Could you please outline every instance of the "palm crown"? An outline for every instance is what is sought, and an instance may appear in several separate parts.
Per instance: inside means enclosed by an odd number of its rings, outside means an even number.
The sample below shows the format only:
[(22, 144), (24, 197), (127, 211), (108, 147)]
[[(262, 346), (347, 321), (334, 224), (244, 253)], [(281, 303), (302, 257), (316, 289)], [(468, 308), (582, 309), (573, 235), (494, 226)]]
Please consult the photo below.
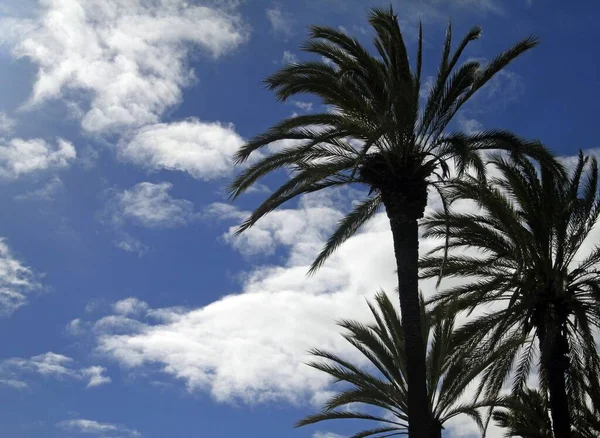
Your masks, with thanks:
[[(484, 353), (499, 348), (506, 349), (505, 359), (495, 362), (484, 374), (481, 387), (485, 386), (494, 395), (516, 364), (513, 391), (518, 392), (525, 382), (538, 351), (540, 362), (540, 384), (549, 391), (555, 436), (569, 437), (569, 401), (582, 398), (581, 374), (599, 371), (593, 329), (600, 326), (600, 247), (596, 246), (586, 255), (585, 243), (600, 216), (600, 197), (598, 193), (598, 167), (595, 159), (588, 160), (581, 155), (570, 176), (549, 170), (543, 165), (539, 170), (527, 159), (507, 160), (499, 155), (490, 160), (501, 174), (484, 184), (474, 178), (455, 182), (450, 190), (450, 198), (476, 201), (480, 209), (473, 213), (437, 212), (424, 220), (424, 237), (445, 237), (450, 253), (447, 258), (440, 254), (443, 244), (421, 260), (421, 277), (450, 276), (461, 277), (464, 282), (437, 295), (432, 301), (442, 306), (451, 303), (459, 309), (471, 311), (479, 306), (495, 303), (501, 306), (469, 322), (456, 333), (464, 342), (457, 352), (477, 349)], [(470, 250), (469, 255), (457, 250)], [(506, 347), (509, 340), (514, 347)], [(535, 338), (539, 347), (536, 351)]]
[[(347, 388), (332, 396), (320, 413), (309, 416), (299, 422), (300, 426), (335, 419), (358, 419), (376, 421), (378, 426), (356, 433), (351, 438), (392, 436), (405, 434), (408, 423), (406, 371), (406, 354), (403, 331), (400, 316), (387, 295), (381, 291), (375, 298), (375, 304), (369, 303), (374, 322), (366, 325), (353, 321), (342, 321), (339, 325), (346, 330), (344, 338), (368, 360), (368, 366), (362, 368), (335, 354), (317, 349), (311, 353), (324, 361), (310, 362), (311, 366), (332, 376), (336, 382), (350, 384)], [(477, 375), (498, 358), (499, 351), (487, 356), (463, 355), (457, 360), (452, 354), (457, 347), (453, 335), (455, 317), (439, 307), (428, 314), (422, 301), (421, 309), (425, 330), (423, 334), (424, 340), (429, 346), (426, 363), (429, 409), (434, 429), (430, 431), (430, 437), (441, 437), (442, 425), (453, 417), (463, 414), (471, 417), (480, 427), (484, 427), (478, 408), (484, 406), (473, 401), (463, 404), (462, 399), (464, 391)], [(380, 408), (375, 414), (356, 408), (354, 404), (368, 405), (372, 408)]]
[(451, 53), (452, 32), (449, 25), (437, 76), (424, 106), (420, 106), (422, 50), (422, 31), (419, 32), (415, 69), (411, 71), (408, 55), (396, 16), (390, 11), (374, 9), (368, 18), (376, 34), (374, 44), (378, 55), (372, 55), (357, 40), (338, 30), (320, 26), (310, 27), (310, 37), (302, 50), (321, 56), (323, 60), (290, 64), (266, 79), (267, 86), (283, 101), (303, 92), (319, 97), (330, 110), (324, 113), (295, 116), (284, 120), (246, 143), (235, 155), (236, 162), (245, 162), (254, 151), (280, 140), (296, 140), (297, 144), (268, 155), (239, 175), (230, 187), (233, 196), (237, 197), (263, 176), (283, 167), (292, 168), (293, 176), (260, 205), (241, 227), (242, 231), (283, 203), (301, 194), (353, 183), (367, 184), (372, 194), (357, 206), (342, 222), (312, 266), (313, 271), (342, 243), (376, 212), (382, 203), (398, 204), (404, 202), (415, 211), (402, 210), (410, 219), (421, 217), (427, 199), (426, 188), (432, 176), (445, 176), (448, 172), (447, 159), (454, 159), (460, 172), (470, 166), (484, 173), (484, 166), (477, 152), (483, 149), (505, 148), (543, 158), (547, 151), (537, 142), (524, 142), (505, 131), (489, 131), (472, 135), (444, 133), (450, 122), (466, 101), (498, 72), (523, 52), (537, 45), (534, 38), (525, 39), (503, 53), (483, 67), (476, 60), (457, 65), (467, 45), (480, 36), (480, 29), (474, 26), (462, 40), (455, 51)]
[[(495, 401), (496, 408), (493, 414), (493, 418), (496, 424), (506, 430), (505, 437), (536, 438), (554, 438), (549, 413), (549, 403), (547, 395), (544, 391), (525, 388), (517, 393), (503, 397)], [(583, 403), (572, 407), (573, 430), (571, 434), (572, 438), (600, 438), (600, 412), (595, 408), (593, 402), (598, 403), (600, 394), (589, 394), (589, 398)]]

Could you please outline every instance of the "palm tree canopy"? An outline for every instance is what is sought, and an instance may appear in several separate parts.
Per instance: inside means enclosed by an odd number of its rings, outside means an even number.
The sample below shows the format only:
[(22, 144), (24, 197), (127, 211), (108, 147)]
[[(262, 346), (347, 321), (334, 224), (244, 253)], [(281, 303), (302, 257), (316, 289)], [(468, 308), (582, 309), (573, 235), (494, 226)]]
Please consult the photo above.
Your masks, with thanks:
[[(342, 321), (339, 325), (346, 330), (345, 339), (367, 359), (369, 366), (361, 367), (333, 353), (317, 349), (310, 353), (323, 360), (310, 363), (309, 365), (330, 375), (338, 383), (344, 383), (350, 385), (329, 399), (320, 413), (306, 417), (296, 425), (301, 426), (334, 419), (354, 419), (371, 420), (378, 423), (376, 427), (356, 433), (351, 438), (388, 436), (405, 434), (408, 422), (407, 408), (406, 361), (403, 331), (400, 316), (389, 298), (383, 291), (375, 296), (375, 304), (368, 303), (375, 322), (366, 325), (355, 321)], [(491, 363), (495, 360), (500, 352), (487, 356), (465, 355), (458, 359), (451, 354), (457, 347), (452, 335), (455, 322), (452, 314), (439, 308), (427, 314), (423, 300), (421, 306), (425, 330), (423, 335), (429, 346), (426, 364), (430, 414), (439, 430), (447, 420), (461, 414), (469, 415), (482, 429), (483, 425), (478, 409), (480, 405), (474, 403), (462, 403), (462, 396), (469, 383)], [(355, 404), (377, 408), (377, 414), (356, 408)]]
[[(423, 221), (424, 236), (449, 239), (421, 260), (421, 278), (438, 276), (463, 278), (463, 283), (439, 293), (432, 301), (442, 306), (451, 303), (459, 309), (472, 311), (480, 306), (498, 304), (482, 316), (476, 317), (456, 331), (461, 347), (456, 351), (491, 351), (511, 342), (513, 346), (504, 359), (496, 362), (485, 372), (480, 389), (486, 386), (491, 393), (498, 393), (506, 377), (514, 370), (513, 388), (516, 393), (525, 383), (537, 354), (534, 338), (540, 340), (540, 348), (543, 352), (558, 332), (568, 340), (567, 392), (572, 400), (584, 393), (581, 383), (583, 375), (600, 370), (593, 330), (600, 326), (600, 245), (593, 246), (589, 252), (585, 252), (600, 213), (600, 197), (598, 193), (598, 166), (595, 158), (586, 158), (580, 153), (578, 161), (570, 175), (558, 174), (543, 166), (539, 170), (527, 159), (508, 160), (498, 155), (489, 161), (500, 173), (485, 184), (473, 178), (456, 181), (449, 189), (451, 201), (458, 199), (474, 201), (480, 208), (474, 212), (436, 212)], [(547, 376), (543, 367), (540, 371), (540, 384), (547, 389)], [(440, 254), (445, 247), (450, 251), (447, 256)]]
[(292, 169), (292, 176), (263, 202), (241, 226), (239, 232), (249, 228), (262, 217), (292, 198), (323, 189), (355, 183), (368, 185), (370, 192), (341, 222), (312, 266), (311, 272), (318, 268), (327, 257), (377, 212), (382, 203), (412, 220), (422, 217), (427, 198), (427, 186), (447, 176), (449, 171), (448, 159), (453, 159), (459, 173), (470, 167), (481, 173), (486, 169), (478, 152), (487, 149), (504, 149), (516, 153), (525, 153), (543, 160), (547, 159), (547, 150), (537, 142), (526, 142), (505, 131), (486, 131), (478, 134), (446, 133), (449, 123), (466, 102), (499, 71), (520, 55), (537, 44), (537, 40), (531, 37), (519, 42), (483, 66), (473, 59), (459, 65), (460, 58), (468, 44), (479, 38), (481, 31), (478, 27), (471, 28), (452, 54), (452, 27), (448, 26), (442, 57), (436, 78), (423, 106), (421, 102), (423, 37), (420, 28), (415, 63), (412, 69), (397, 17), (391, 9), (375, 9), (370, 12), (369, 21), (375, 33), (373, 55), (356, 39), (339, 30), (321, 26), (311, 26), (309, 38), (302, 48), (306, 52), (320, 56), (320, 61), (304, 61), (287, 65), (266, 79), (267, 87), (275, 92), (279, 100), (284, 101), (298, 94), (307, 93), (316, 97), (328, 108), (327, 112), (297, 116), (286, 119), (246, 143), (234, 156), (237, 163), (245, 162), (255, 151), (282, 140), (293, 140), (295, 145), (282, 148), (263, 157), (240, 174), (229, 188), (233, 199), (243, 193), (262, 177), (280, 168)]
[[(496, 408), (493, 414), (493, 418), (496, 424), (506, 430), (505, 437), (536, 438), (554, 438), (549, 413), (550, 408), (547, 395), (542, 391), (525, 388), (516, 393), (499, 399), (495, 401)], [(599, 394), (588, 394), (589, 398), (582, 404), (573, 406), (573, 425), (572, 438), (600, 438), (600, 419), (599, 412), (595, 411), (591, 402), (593, 398), (598, 399)]]

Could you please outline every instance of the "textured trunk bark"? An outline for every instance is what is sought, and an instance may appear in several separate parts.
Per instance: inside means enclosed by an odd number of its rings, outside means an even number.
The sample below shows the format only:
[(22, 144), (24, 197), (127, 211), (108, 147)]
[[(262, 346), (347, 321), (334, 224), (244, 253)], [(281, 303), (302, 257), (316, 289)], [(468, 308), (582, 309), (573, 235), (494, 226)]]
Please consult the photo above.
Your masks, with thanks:
[(388, 209), (396, 260), (401, 313), (407, 359), (407, 371), (409, 434), (409, 438), (421, 438), (430, 436), (430, 412), (427, 392), (426, 377), (425, 347), (423, 337), (418, 284), (418, 223), (416, 219), (410, 220), (395, 215), (393, 210)]
[[(540, 347), (542, 354), (543, 365), (546, 371), (548, 377), (549, 391), (549, 398), (552, 422), (553, 434), (555, 438), (571, 438), (571, 422), (568, 397), (566, 389), (566, 373), (569, 367), (568, 350), (568, 343), (565, 335), (562, 330), (557, 331), (550, 343), (546, 343), (546, 333), (544, 329), (538, 330)], [(548, 345), (549, 351), (544, 352), (542, 345)]]

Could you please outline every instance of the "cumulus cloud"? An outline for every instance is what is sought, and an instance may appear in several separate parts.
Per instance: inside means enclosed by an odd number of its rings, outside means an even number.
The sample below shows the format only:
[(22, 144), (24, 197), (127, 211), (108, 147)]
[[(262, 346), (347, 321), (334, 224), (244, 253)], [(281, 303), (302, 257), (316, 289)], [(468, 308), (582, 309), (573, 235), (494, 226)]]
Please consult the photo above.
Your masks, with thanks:
[(235, 132), (233, 125), (205, 122), (195, 119), (191, 119), (182, 122), (153, 124), (139, 129), (131, 139), (123, 142), (119, 148), (118, 154), (121, 159), (141, 166), (150, 170), (158, 170), (163, 169), (186, 172), (196, 179), (207, 180), (226, 177), (232, 174), (233, 168), (231, 157), (244, 143), (243, 139)]
[(54, 146), (41, 139), (33, 139), (27, 140), (19, 138), (15, 138), (7, 140), (0, 138), (0, 180), (13, 180), (25, 175), (44, 171), (61, 169), (69, 166), (76, 156), (76, 151), (73, 144), (61, 138), (57, 138), (57, 144)]
[(140, 437), (143, 435), (136, 430), (129, 429), (121, 425), (107, 423), (103, 423), (92, 420), (84, 419), (72, 419), (59, 422), (56, 426), (69, 432), (73, 432), (85, 434), (95, 435), (108, 438), (109, 437)]
[(0, 316), (9, 316), (16, 310), (27, 303), (27, 297), (31, 292), (42, 289), (38, 277), (31, 268), (25, 265), (14, 256), (3, 238), (0, 238)]
[(209, 56), (216, 58), (234, 49), (247, 39), (247, 30), (241, 19), (231, 7), (221, 7), (216, 2), (208, 6), (182, 0), (160, 0), (149, 2), (142, 0), (43, 0), (33, 18), (7, 17), (0, 19), (0, 42), (10, 47), (15, 57), (28, 59), (39, 68), (31, 96), (25, 107), (30, 108), (52, 99), (63, 98), (80, 112), (82, 127), (89, 132), (116, 132), (123, 128), (157, 122), (164, 111), (182, 100), (182, 88), (193, 82), (195, 75), (186, 62), (191, 48), (199, 48)]
[[(245, 275), (242, 294), (227, 296), (205, 307), (197, 309), (152, 309), (133, 300), (115, 305), (115, 311), (92, 323), (94, 333), (97, 337), (99, 351), (115, 359), (125, 367), (159, 366), (167, 373), (183, 381), (190, 390), (207, 390), (219, 401), (242, 400), (249, 403), (271, 400), (286, 400), (292, 402), (316, 400), (329, 389), (327, 377), (303, 365), (309, 358), (306, 352), (318, 343), (321, 347), (350, 353), (335, 324), (337, 318), (346, 317), (364, 318), (369, 312), (363, 297), (369, 296), (381, 286), (393, 291), (394, 282), (394, 265), (386, 218), (380, 215), (337, 254), (335, 259), (314, 277), (306, 278), (308, 265), (342, 214), (333, 207), (335, 195), (318, 194), (304, 198), (295, 216), (295, 209), (285, 210), (263, 229), (268, 241), (287, 249), (289, 253), (283, 266), (269, 265), (261, 266)], [(212, 209), (224, 217), (241, 218), (244, 213), (213, 204)], [(128, 311), (130, 307), (145, 309), (136, 316)], [(256, 251), (269, 252), (270, 248), (258, 245)]]
[(3, 360), (0, 364), (0, 377), (8, 381), (21, 381), (21, 376), (32, 375), (37, 375), (48, 378), (52, 378), (62, 380), (66, 379), (87, 381), (86, 387), (93, 387), (102, 385), (111, 382), (111, 378), (105, 375), (106, 368), (98, 366), (93, 366), (85, 368), (78, 368), (72, 358), (51, 352), (47, 352), (30, 358), (11, 358)]

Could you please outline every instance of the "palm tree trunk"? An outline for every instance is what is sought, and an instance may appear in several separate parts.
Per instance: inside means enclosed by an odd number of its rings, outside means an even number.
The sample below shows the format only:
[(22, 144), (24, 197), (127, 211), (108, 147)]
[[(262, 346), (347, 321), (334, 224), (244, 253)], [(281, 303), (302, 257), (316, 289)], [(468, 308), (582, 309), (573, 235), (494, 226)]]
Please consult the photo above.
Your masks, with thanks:
[(442, 438), (442, 431), (443, 429), (441, 423), (436, 419), (432, 419), (430, 424), (429, 425), (430, 429), (430, 433), (429, 437), (432, 438)]
[(418, 285), (418, 253), (419, 241), (417, 219), (407, 219), (405, 210), (401, 216), (397, 208), (386, 203), (386, 208), (391, 226), (397, 269), (401, 316), (404, 335), (405, 349), (407, 357), (407, 370), (409, 434), (409, 438), (420, 438), (429, 436), (429, 425), (430, 413), (426, 382), (426, 374), (425, 349), (423, 336)]
[[(569, 367), (568, 348), (568, 343), (563, 330), (557, 329), (551, 342), (546, 344), (546, 332), (545, 328), (540, 328), (538, 332), (540, 348), (544, 367), (548, 378), (550, 409), (551, 413), (553, 433), (555, 438), (571, 438), (571, 422), (569, 406), (569, 401), (566, 389), (566, 373)], [(544, 349), (550, 350), (544, 353)]]

